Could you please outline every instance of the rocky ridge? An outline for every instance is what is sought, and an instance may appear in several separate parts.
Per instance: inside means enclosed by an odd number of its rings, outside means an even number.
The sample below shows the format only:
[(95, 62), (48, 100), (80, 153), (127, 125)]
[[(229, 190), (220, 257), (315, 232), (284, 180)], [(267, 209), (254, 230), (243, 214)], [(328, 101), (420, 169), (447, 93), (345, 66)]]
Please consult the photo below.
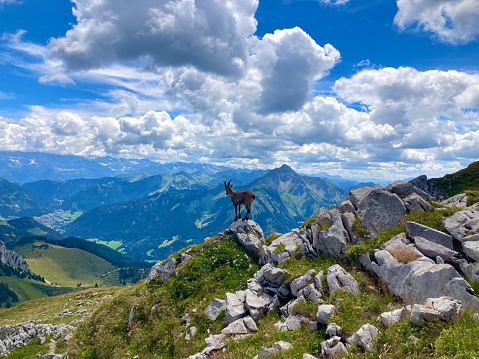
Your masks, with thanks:
[[(308, 226), (296, 229), (279, 237), (266, 246), (259, 226), (253, 221), (237, 221), (224, 233), (235, 234), (246, 250), (257, 255), (261, 268), (247, 282), (247, 289), (225, 294), (224, 299), (215, 298), (204, 312), (212, 320), (216, 320), (221, 312), (225, 312), (225, 326), (221, 333), (211, 335), (206, 340), (206, 347), (199, 353), (188, 358), (208, 358), (212, 353), (224, 350), (227, 338), (246, 336), (257, 331), (261, 319), (273, 310), (280, 310), (282, 319), (274, 325), (278, 331), (291, 331), (304, 327), (313, 332), (326, 325), (327, 340), (321, 344), (321, 353), (325, 358), (347, 352), (349, 347), (358, 346), (367, 352), (376, 352), (375, 339), (381, 329), (369, 324), (363, 325), (351, 336), (345, 338), (340, 327), (334, 323), (335, 305), (324, 303), (322, 290), (325, 281), (329, 292), (345, 290), (359, 296), (361, 292), (357, 282), (341, 265), (332, 265), (326, 272), (310, 270), (288, 283), (289, 272), (277, 266), (292, 257), (314, 258), (324, 255), (346, 260), (348, 244), (368, 240), (355, 233), (354, 228), (358, 220), (373, 239), (384, 229), (397, 227), (407, 212), (436, 210), (428, 202), (431, 198), (428, 194), (409, 183), (400, 181), (386, 188), (378, 187), (354, 189), (344, 202), (329, 209), (321, 208)], [(444, 221), (446, 233), (412, 222), (406, 222), (406, 232), (394, 237), (372, 253), (365, 253), (360, 257), (361, 266), (385, 284), (389, 292), (403, 303), (403, 308), (388, 312), (382, 313), (378, 319), (385, 328), (408, 316), (416, 326), (423, 326), (431, 320), (449, 321), (455, 319), (465, 307), (479, 312), (479, 299), (466, 279), (478, 283), (479, 267), (479, 213), (479, 203), (471, 207), (463, 209)], [(293, 308), (302, 301), (312, 301), (319, 304), (314, 320), (294, 313)], [(275, 343), (272, 348), (263, 347), (255, 358), (259, 359), (268, 358), (279, 350), (288, 350), (288, 343)], [(447, 204), (457, 206), (464, 202), (464, 196), (458, 196)], [(174, 264), (169, 261), (164, 265), (168, 267), (169, 275), (174, 275)], [(310, 353), (304, 353), (304, 358), (314, 358)], [(411, 256), (407, 261), (403, 259), (404, 254)]]
[(0, 262), (9, 266), (18, 268), (19, 269), (26, 272), (31, 272), (31, 271), (28, 265), (22, 257), (15, 252), (11, 250), (8, 250), (5, 245), (4, 242), (0, 241)]

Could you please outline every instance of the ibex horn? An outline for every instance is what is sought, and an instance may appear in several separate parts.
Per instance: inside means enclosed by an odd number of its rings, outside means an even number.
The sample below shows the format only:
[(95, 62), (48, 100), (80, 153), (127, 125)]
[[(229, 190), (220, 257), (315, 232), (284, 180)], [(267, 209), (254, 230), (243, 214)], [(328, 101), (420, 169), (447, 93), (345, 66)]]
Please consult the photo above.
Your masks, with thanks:
[(230, 186), (231, 180), (228, 182), (228, 186)]

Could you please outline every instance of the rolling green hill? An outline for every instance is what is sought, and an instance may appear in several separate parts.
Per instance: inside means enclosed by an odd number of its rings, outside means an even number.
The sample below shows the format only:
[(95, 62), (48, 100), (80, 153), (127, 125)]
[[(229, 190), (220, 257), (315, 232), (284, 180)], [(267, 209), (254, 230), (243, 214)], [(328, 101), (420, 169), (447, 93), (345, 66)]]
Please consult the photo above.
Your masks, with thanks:
[(83, 250), (75, 248), (67, 248), (47, 243), (39, 240), (32, 243), (14, 247), (14, 251), (23, 257), (34, 273), (44, 277), (46, 281), (65, 287), (76, 287), (79, 282), (84, 286), (93, 286), (100, 276), (116, 268), (115, 266), (103, 259)]
[(435, 178), (430, 180), (441, 192), (446, 198), (461, 193), (468, 191), (479, 191), (479, 161), (477, 161), (472, 163), (467, 167), (452, 174), (448, 174), (441, 178)]

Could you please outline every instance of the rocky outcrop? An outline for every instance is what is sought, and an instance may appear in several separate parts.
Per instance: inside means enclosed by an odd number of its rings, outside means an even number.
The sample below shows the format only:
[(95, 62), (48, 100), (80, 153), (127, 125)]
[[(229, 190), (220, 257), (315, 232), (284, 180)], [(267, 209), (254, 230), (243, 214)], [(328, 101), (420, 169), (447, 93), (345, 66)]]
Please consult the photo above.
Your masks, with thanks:
[(26, 272), (31, 272), (31, 270), (28, 265), (22, 257), (15, 252), (11, 250), (8, 250), (5, 245), (4, 242), (0, 241), (0, 262), (9, 266), (14, 267)]
[(227, 234), (231, 233), (235, 235), (238, 240), (247, 251), (255, 255), (259, 255), (264, 241), (264, 236), (262, 228), (255, 222), (251, 220), (244, 221), (240, 220), (233, 222), (230, 226), (225, 232)]
[(0, 327), (0, 356), (8, 355), (11, 350), (20, 347), (25, 346), (32, 340), (37, 338), (44, 341), (46, 336), (51, 336), (55, 339), (68, 340), (75, 331), (75, 327), (70, 325), (62, 324), (55, 325), (49, 324), (42, 324), (32, 321), (27, 322), (11, 326), (6, 326)]
[(151, 269), (146, 281), (147, 283), (151, 282), (154, 278), (159, 277), (163, 283), (165, 283), (167, 279), (171, 277), (173, 274), (176, 267), (176, 261), (175, 259), (170, 257), (165, 261), (156, 263)]

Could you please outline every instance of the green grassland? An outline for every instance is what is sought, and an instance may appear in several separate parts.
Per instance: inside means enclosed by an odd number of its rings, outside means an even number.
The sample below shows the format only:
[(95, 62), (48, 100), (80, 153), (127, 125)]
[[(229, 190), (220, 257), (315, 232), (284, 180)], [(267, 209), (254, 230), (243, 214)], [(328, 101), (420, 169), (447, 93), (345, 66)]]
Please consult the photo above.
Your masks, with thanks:
[(69, 287), (76, 287), (79, 282), (84, 286), (94, 286), (100, 276), (116, 268), (115, 266), (105, 260), (85, 251), (75, 248), (67, 248), (56, 245), (49, 244), (41, 241), (36, 241), (30, 244), (25, 244), (14, 249), (18, 253), (22, 255), (34, 273), (44, 277), (49, 282), (60, 286)]

